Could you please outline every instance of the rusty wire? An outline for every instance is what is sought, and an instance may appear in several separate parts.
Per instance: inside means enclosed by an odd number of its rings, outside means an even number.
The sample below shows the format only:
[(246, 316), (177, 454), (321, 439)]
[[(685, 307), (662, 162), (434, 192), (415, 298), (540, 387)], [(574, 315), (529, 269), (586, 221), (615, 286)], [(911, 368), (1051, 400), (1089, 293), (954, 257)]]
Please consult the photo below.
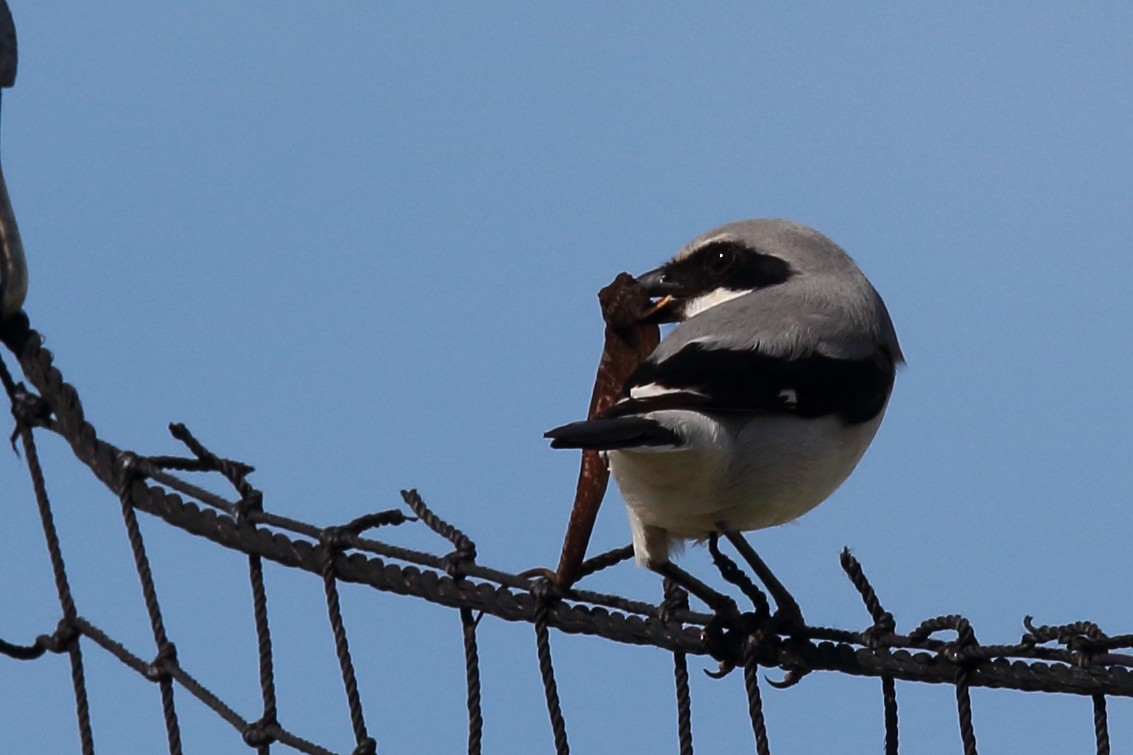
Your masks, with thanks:
[[(251, 466), (215, 455), (180, 424), (169, 429), (190, 453), (189, 457), (145, 456), (105, 443), (85, 419), (77, 391), (65, 381), (22, 312), (0, 326), (0, 337), (17, 359), (30, 389), (15, 381), (0, 361), (0, 378), (9, 397), (15, 424), (13, 440), (20, 439), (43, 523), (62, 614), (58, 625), (26, 645), (0, 639), (0, 655), (29, 661), (49, 653), (69, 653), (81, 752), (95, 752), (83, 667), (82, 644), (101, 649), (158, 686), (170, 752), (180, 752), (180, 735), (174, 695), (178, 688), (204, 703), (239, 732), (247, 746), (265, 754), (274, 742), (308, 754), (331, 752), (287, 729), (277, 719), (268, 604), (262, 576), (263, 559), (321, 576), (358, 754), (376, 752), (378, 737), (368, 731), (337, 598), (338, 582), (351, 582), (457, 609), (465, 654), (469, 753), (480, 752), (483, 728), (476, 634), (482, 616), (532, 623), (547, 703), (550, 737), (556, 752), (569, 753), (566, 723), (555, 682), (551, 629), (634, 645), (651, 645), (673, 653), (679, 752), (692, 753), (692, 707), (686, 656), (711, 654), (725, 668), (742, 667), (756, 752), (771, 753), (758, 676), (759, 667), (785, 670), (784, 686), (796, 684), (814, 670), (880, 678), (886, 753), (898, 753), (897, 681), (948, 684), (955, 688), (961, 745), (965, 753), (977, 752), (970, 687), (986, 687), (1090, 696), (1098, 754), (1110, 752), (1106, 697), (1133, 697), (1132, 655), (1133, 635), (1108, 635), (1090, 621), (1047, 627), (1025, 619), (1023, 637), (1015, 644), (983, 645), (964, 616), (931, 617), (906, 634), (899, 633), (856, 559), (847, 551), (841, 555), (843, 568), (872, 620), (863, 631), (795, 625), (781, 634), (772, 622), (766, 596), (753, 580), (712, 544), (722, 575), (747, 595), (753, 606), (724, 628), (729, 642), (712, 642), (712, 615), (690, 611), (684, 592), (670, 585), (660, 605), (576, 589), (561, 592), (548, 582), (479, 565), (475, 544), (465, 533), (437, 516), (413, 490), (402, 493), (412, 517), (399, 510), (370, 513), (338, 527), (322, 528), (265, 511), (262, 494), (246, 480)], [(259, 720), (247, 721), (181, 666), (166, 630), (137, 517), (137, 511), (247, 556), (258, 645), (262, 711)], [(115, 640), (82, 616), (71, 594), (35, 444), (35, 432), (54, 432), (66, 440), (75, 456), (118, 498), (156, 645), (151, 661)], [(394, 546), (364, 535), (369, 529), (418, 521), (449, 541), (452, 550), (441, 556)], [(233, 501), (184, 481), (176, 471), (210, 471), (222, 476), (236, 491)], [(581, 572), (588, 574), (628, 558), (628, 547), (585, 561)]]

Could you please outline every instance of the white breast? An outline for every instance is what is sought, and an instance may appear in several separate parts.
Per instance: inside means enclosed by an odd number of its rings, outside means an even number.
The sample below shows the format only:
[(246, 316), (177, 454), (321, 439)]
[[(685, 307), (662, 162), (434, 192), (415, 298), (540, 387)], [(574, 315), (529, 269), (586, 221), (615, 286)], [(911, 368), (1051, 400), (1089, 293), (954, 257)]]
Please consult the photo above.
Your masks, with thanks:
[(668, 559), (670, 546), (684, 539), (702, 539), (715, 530), (758, 530), (792, 521), (824, 501), (852, 472), (877, 431), (884, 412), (867, 423), (848, 425), (836, 416), (813, 418), (779, 415), (734, 419), (717, 419), (693, 411), (669, 411), (652, 414), (689, 439), (685, 450), (639, 449), (610, 452), (611, 470), (628, 508), (637, 561), (660, 563)]

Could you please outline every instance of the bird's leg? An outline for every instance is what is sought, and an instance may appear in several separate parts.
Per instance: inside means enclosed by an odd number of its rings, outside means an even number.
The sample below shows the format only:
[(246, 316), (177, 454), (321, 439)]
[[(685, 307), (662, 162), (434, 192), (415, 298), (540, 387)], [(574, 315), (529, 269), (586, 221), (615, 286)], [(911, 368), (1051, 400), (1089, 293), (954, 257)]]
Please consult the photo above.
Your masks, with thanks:
[(741, 534), (733, 530), (724, 530), (723, 534), (729, 540), (767, 589), (776, 606), (776, 610), (772, 617), (773, 622), (779, 629), (786, 629), (804, 627), (805, 623), (798, 603)]
[(765, 621), (769, 619), (771, 615), (770, 606), (766, 595), (734, 562), (720, 551), (718, 545), (719, 533), (713, 532), (708, 535), (707, 545), (713, 562), (725, 580), (738, 587), (753, 604), (755, 615), (758, 619)]
[(704, 583), (670, 561), (658, 563), (650, 563), (648, 568), (668, 579), (702, 601), (718, 616), (722, 618), (733, 618), (739, 615), (738, 609), (734, 601), (729, 597), (714, 590)]
[[(675, 585), (696, 596), (712, 609), (713, 617), (705, 626), (701, 636), (706, 649), (711, 656), (720, 662), (720, 669), (716, 672), (707, 672), (715, 678), (720, 678), (730, 672), (740, 661), (743, 639), (751, 629), (745, 629), (744, 617), (739, 612), (735, 602), (729, 597), (714, 590), (687, 572), (668, 561), (661, 563), (650, 563), (649, 568), (666, 578), (666, 586)], [(661, 609), (661, 620), (667, 623), (670, 603), (667, 599)]]

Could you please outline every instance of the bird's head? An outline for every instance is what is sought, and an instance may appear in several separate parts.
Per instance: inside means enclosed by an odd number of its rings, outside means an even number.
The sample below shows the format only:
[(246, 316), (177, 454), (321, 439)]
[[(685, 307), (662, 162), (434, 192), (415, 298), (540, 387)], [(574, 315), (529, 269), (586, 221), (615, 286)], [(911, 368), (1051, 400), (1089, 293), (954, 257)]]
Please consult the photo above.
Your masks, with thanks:
[(838, 246), (817, 231), (790, 221), (774, 219), (759, 219), (736, 222), (718, 227), (693, 240), (663, 265), (636, 278), (650, 295), (659, 299), (650, 320), (659, 323), (681, 322), (725, 301), (817, 274), (857, 274), (856, 267)]

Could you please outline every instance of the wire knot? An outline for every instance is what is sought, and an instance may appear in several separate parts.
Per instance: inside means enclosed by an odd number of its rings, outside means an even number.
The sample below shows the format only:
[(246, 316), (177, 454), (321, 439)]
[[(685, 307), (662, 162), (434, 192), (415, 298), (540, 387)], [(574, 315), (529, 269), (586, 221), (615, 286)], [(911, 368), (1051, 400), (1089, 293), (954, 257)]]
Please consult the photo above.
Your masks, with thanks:
[(37, 636), (36, 645), (52, 653), (60, 653), (69, 652), (81, 634), (76, 626), (65, 617), (58, 624), (54, 633)]
[(955, 631), (957, 636), (954, 640), (941, 644), (936, 651), (938, 655), (954, 663), (960, 664), (968, 661), (969, 657), (979, 644), (969, 621), (965, 617), (954, 614), (937, 617), (924, 621), (910, 633), (909, 638), (914, 644), (920, 643), (926, 640), (933, 634), (940, 631), (949, 630)]
[(177, 665), (177, 654), (175, 645), (168, 641), (159, 650), (153, 661), (147, 666), (143, 676), (149, 680), (155, 682), (164, 682), (170, 680), (172, 676), (172, 671)]
[(563, 592), (553, 580), (542, 577), (534, 581), (530, 589), (532, 595), (540, 606), (549, 606), (559, 602), (563, 599)]
[(343, 549), (352, 545), (357, 535), (349, 529), (341, 526), (329, 526), (323, 529), (319, 537), (320, 544), (329, 551), (338, 551)]
[(666, 578), (664, 584), (665, 596), (659, 608), (659, 616), (663, 621), (667, 621), (678, 612), (688, 612), (690, 609), (688, 592), (670, 579)]
[(477, 554), (474, 544), (467, 540), (459, 545), (456, 549), (442, 557), (441, 564), (446, 574), (454, 580), (458, 581), (465, 576), (467, 566), (474, 563)]
[(136, 480), (144, 478), (146, 474), (144, 468), (145, 460), (137, 454), (131, 451), (121, 451), (116, 458), (116, 465), (118, 469), (117, 494), (124, 503), (128, 502), (131, 484)]
[(376, 741), (371, 737), (367, 737), (361, 741), (352, 752), (352, 755), (375, 755), (377, 751), (377, 746)]
[(861, 633), (862, 643), (871, 649), (877, 649), (886, 646), (889, 639), (895, 631), (896, 623), (892, 614), (887, 611), (882, 611), (873, 624)]
[(239, 523), (244, 523), (249, 515), (263, 511), (263, 492), (257, 489), (253, 489), (247, 495), (242, 497), (235, 505), (234, 510), (236, 521)]
[(25, 428), (40, 427), (50, 427), (52, 412), (46, 401), (41, 397), (28, 391), (24, 383), (20, 382), (15, 384), (14, 390), (11, 396), (11, 411), (16, 422), (16, 426), (9, 439), (13, 445), (21, 430)]
[(1022, 644), (1030, 646), (1053, 641), (1063, 645), (1072, 653), (1079, 668), (1090, 668), (1096, 656), (1107, 651), (1110, 646), (1106, 641), (1110, 639), (1095, 622), (1081, 621), (1063, 625), (1053, 626), (1044, 625), (1034, 626), (1032, 616), (1026, 616), (1023, 622), (1028, 632), (1022, 636)]
[(249, 747), (259, 747), (266, 746), (278, 741), (278, 722), (273, 718), (262, 718), (247, 725), (242, 732), (242, 738)]

